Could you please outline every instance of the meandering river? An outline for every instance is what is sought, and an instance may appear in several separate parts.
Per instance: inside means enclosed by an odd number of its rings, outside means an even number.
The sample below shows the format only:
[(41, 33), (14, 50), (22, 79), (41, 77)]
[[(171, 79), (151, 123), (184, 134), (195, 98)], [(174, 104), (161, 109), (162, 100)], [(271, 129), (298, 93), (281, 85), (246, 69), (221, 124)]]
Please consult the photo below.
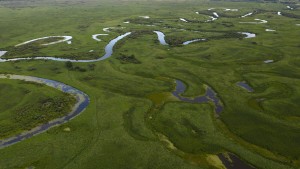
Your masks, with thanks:
[(46, 85), (59, 90), (63, 92), (71, 94), (75, 96), (77, 101), (75, 105), (73, 107), (70, 113), (65, 116), (48, 122), (49, 123), (43, 124), (30, 130), (17, 135), (6, 139), (0, 140), (0, 149), (14, 144), (19, 142), (25, 139), (27, 139), (43, 132), (53, 127), (64, 123), (70, 120), (84, 111), (87, 106), (88, 106), (90, 101), (88, 95), (81, 91), (73, 87), (57, 81), (42, 78), (30, 76), (17, 75), (7, 74), (0, 74), (0, 78), (3, 79), (21, 80), (31, 82), (33, 82)]
[(111, 40), (105, 48), (105, 54), (101, 57), (97, 59), (89, 60), (79, 60), (63, 58), (49, 57), (42, 57), (18, 58), (6, 59), (0, 58), (0, 62), (16, 61), (21, 60), (29, 60), (33, 59), (38, 60), (47, 60), (62, 61), (67, 62), (65, 61), (76, 62), (86, 62), (84, 63), (91, 62), (95, 62), (103, 60), (109, 58), (113, 53), (113, 48), (118, 41), (122, 39), (131, 34), (131, 32), (126, 32), (128, 33), (123, 34), (112, 40)]
[[(5, 62), (23, 60), (46, 60), (61, 61), (65, 62), (69, 61), (72, 62), (79, 62), (84, 63), (101, 61), (106, 59), (113, 55), (113, 49), (117, 42), (130, 35), (131, 33), (132, 32), (128, 32), (124, 34), (123, 34), (112, 40), (106, 45), (105, 50), (105, 54), (97, 59), (85, 60), (78, 60), (65, 58), (49, 57), (37, 57), (17, 58), (13, 58), (9, 59), (1, 58), (7, 51), (0, 51), (0, 62)], [(161, 45), (170, 45), (166, 42), (165, 38), (165, 34), (162, 32), (158, 31), (154, 31), (157, 35), (159, 41)], [(50, 43), (43, 45), (48, 45), (63, 42), (73, 37), (70, 36), (51, 36), (54, 37), (64, 37), (65, 39), (58, 41)], [(181, 45), (188, 45), (188, 44), (200, 41), (204, 41), (207, 39), (193, 39), (195, 40), (190, 40), (182, 43), (184, 44)], [(255, 37), (255, 34), (246, 32), (238, 32), (247, 36), (246, 38), (251, 38)], [(24, 43), (16, 45), (17, 46), (26, 44), (35, 41), (42, 39), (45, 39), (45, 37), (42, 38), (40, 38), (24, 42)], [(96, 35), (92, 35), (92, 38), (98, 41), (100, 41), (101, 40), (96, 37), (102, 35), (108, 35), (106, 34), (94, 34)], [(50, 38), (48, 37), (46, 37), (46, 38)]]

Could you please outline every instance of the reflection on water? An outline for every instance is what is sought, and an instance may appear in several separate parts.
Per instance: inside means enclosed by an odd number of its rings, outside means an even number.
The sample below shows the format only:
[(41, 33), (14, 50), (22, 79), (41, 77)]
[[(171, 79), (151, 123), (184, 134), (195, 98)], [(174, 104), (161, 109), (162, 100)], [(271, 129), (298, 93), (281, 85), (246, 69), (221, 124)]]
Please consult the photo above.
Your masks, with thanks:
[(217, 94), (212, 88), (208, 87), (207, 88), (206, 93), (204, 96), (200, 96), (193, 98), (189, 98), (181, 96), (185, 91), (186, 89), (186, 87), (182, 81), (178, 80), (176, 80), (176, 90), (171, 93), (180, 100), (185, 102), (194, 103), (205, 103), (210, 102), (210, 101), (214, 103), (215, 107), (215, 111), (219, 116), (222, 111), (223, 111), (223, 107), (220, 100), (217, 96)]
[(226, 153), (228, 154), (219, 154), (218, 156), (219, 158), (227, 169), (254, 169), (256, 168), (247, 163), (243, 161), (235, 155), (230, 153)]
[(244, 38), (252, 38), (256, 37), (256, 34), (247, 32), (237, 32), (245, 35), (247, 36)]
[(245, 89), (250, 92), (254, 92), (254, 89), (250, 86), (244, 81), (240, 82), (238, 82), (237, 85)]
[(166, 44), (165, 37), (164, 33), (163, 33), (159, 31), (153, 31), (157, 34), (158, 38), (158, 39), (161, 45), (169, 45), (167, 42)]
[(184, 45), (188, 45), (188, 44), (200, 41), (205, 41), (207, 39), (195, 39), (193, 40), (187, 41), (182, 44)]

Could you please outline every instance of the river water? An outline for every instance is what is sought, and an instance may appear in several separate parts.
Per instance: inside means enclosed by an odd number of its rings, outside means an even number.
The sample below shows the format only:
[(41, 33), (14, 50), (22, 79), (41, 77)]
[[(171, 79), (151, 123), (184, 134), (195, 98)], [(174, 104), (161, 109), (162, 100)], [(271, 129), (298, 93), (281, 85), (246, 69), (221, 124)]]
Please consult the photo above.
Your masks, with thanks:
[(176, 90), (171, 93), (180, 100), (185, 102), (194, 103), (204, 103), (211, 102), (214, 104), (215, 110), (215, 112), (218, 116), (223, 111), (223, 107), (220, 100), (217, 96), (217, 94), (212, 88), (208, 87), (207, 88), (206, 92), (204, 96), (200, 96), (193, 98), (189, 98), (181, 96), (186, 90), (186, 86), (185, 85), (182, 81), (178, 80), (176, 80)]

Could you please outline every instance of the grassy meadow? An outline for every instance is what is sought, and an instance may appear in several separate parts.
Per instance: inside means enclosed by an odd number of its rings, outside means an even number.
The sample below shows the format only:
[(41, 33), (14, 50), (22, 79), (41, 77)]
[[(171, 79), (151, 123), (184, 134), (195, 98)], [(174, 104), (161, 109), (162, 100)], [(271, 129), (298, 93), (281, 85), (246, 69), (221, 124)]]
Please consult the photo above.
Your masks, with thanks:
[[(126, 1), (118, 0), (110, 1), (90, 0), (86, 1), (74, 0), (52, 1), (48, 0), (36, 1), (2, 1), (0, 3), (0, 51), (9, 50), (2, 58), (10, 58), (48, 56), (76, 59), (94, 59), (104, 55), (104, 49), (109, 41), (126, 32), (132, 32), (132, 34), (118, 42), (111, 57), (102, 61), (90, 63), (73, 63), (73, 69), (68, 68), (65, 62), (45, 60), (31, 60), (0, 63), (0, 73), (27, 75), (56, 80), (74, 87), (89, 95), (90, 103), (85, 111), (69, 122), (14, 145), (0, 149), (0, 169), (22, 169), (26, 168), (47, 169), (115, 169), (119, 168), (180, 169), (220, 169), (225, 167), (216, 156), (221, 153), (233, 153), (242, 160), (259, 169), (300, 169), (300, 73), (300, 51), (299, 28), (300, 4), (290, 2), (294, 9), (290, 10), (282, 3), (234, 2), (220, 1)], [(38, 108), (34, 106), (44, 99), (61, 100), (68, 97), (55, 89), (17, 81), (0, 79), (0, 134), (6, 130), (8, 123), (15, 125), (10, 119), (17, 110), (25, 110), (24, 106), (30, 106), (33, 112)], [(170, 93), (175, 90), (175, 79), (179, 79), (185, 83), (187, 90), (182, 95), (186, 97), (204, 96), (207, 85), (217, 92), (224, 108), (219, 118), (215, 116), (213, 103), (196, 104), (181, 102)], [(39, 45), (52, 40), (37, 41), (22, 47), (14, 47), (19, 43), (46, 36), (66, 36), (73, 36), (72, 44), (62, 43), (46, 46)], [(160, 44), (154, 31), (164, 32), (169, 46)], [(250, 93), (236, 84), (245, 80), (255, 91)], [(255, 38), (247, 38), (237, 32), (249, 32), (257, 34)], [(213, 22), (204, 22), (212, 16), (215, 11), (221, 16)], [(207, 39), (184, 46), (183, 42), (200, 38)], [(22, 128), (16, 126), (6, 132), (13, 134), (20, 132)], [(263, 24), (239, 23), (242, 22), (256, 22), (257, 18), (269, 21)], [(35, 125), (41, 122), (24, 118), (24, 123)], [(105, 36), (98, 36), (103, 41), (96, 41), (91, 37), (95, 34), (109, 34)], [(278, 10), (291, 15), (277, 15)], [(224, 11), (224, 8), (237, 9), (239, 11)], [(254, 14), (244, 18), (239, 17), (251, 12)], [(178, 18), (184, 18), (190, 22), (183, 22)], [(266, 65), (265, 60), (274, 60)], [(149, 20), (139, 16), (150, 16)], [(273, 33), (265, 29), (275, 29)], [(102, 31), (110, 27), (109, 32)]]

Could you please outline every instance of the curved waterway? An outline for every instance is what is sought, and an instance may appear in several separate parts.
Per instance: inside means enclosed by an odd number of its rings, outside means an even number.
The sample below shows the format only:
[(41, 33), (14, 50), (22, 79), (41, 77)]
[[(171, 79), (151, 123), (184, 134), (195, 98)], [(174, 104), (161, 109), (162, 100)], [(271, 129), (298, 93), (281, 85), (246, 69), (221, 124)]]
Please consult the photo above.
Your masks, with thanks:
[[(0, 61), (1, 62), (17, 61), (22, 60), (49, 60), (67, 62), (67, 61), (74, 62), (79, 62), (84, 63), (101, 61), (106, 59), (110, 57), (113, 53), (113, 48), (118, 41), (121, 40), (131, 34), (131, 32), (126, 32), (128, 33), (123, 34), (112, 40), (106, 45), (105, 50), (105, 54), (97, 59), (87, 60), (78, 60), (65, 58), (49, 57), (35, 57), (19, 58), (15, 58), (7, 59), (1, 58), (1, 56), (5, 54), (8, 51), (0, 51)], [(156, 32), (159, 41), (161, 45), (170, 45), (166, 42), (165, 38), (165, 34), (162, 32), (158, 31), (154, 31), (155, 34)], [(188, 44), (200, 41), (204, 41), (207, 39), (193, 39), (195, 40), (190, 40), (185, 42), (184, 41), (182, 45), (188, 45)], [(240, 32), (238, 33), (245, 34), (247, 37), (244, 38), (252, 38), (256, 36), (256, 35), (251, 33), (245, 32)], [(102, 35), (107, 35), (105, 34), (96, 34), (91, 36), (93, 37), (92, 38), (98, 41), (100, 41), (101, 40), (96, 37)], [(25, 42), (22, 44), (32, 42), (33, 40)], [(35, 38), (34, 42), (36, 40)]]
[(184, 22), (189, 22), (187, 20), (183, 18), (179, 18), (180, 20)]
[(254, 89), (244, 81), (240, 82), (239, 82), (236, 84), (249, 92), (254, 92)]
[(219, 154), (218, 156), (220, 160), (221, 160), (223, 164), (226, 168), (227, 169), (254, 169), (256, 168), (247, 163), (243, 161), (235, 155), (233, 154), (229, 153), (225, 155), (223, 154)]
[(254, 13), (251, 12), (249, 13), (248, 13), (240, 17), (244, 18), (248, 16), (250, 16)]
[(68, 41), (72, 39), (72, 36), (48, 36), (46, 37), (37, 38), (32, 40), (31, 40), (15, 45), (15, 47), (16, 47), (30, 43), (40, 40), (42, 40), (52, 38), (62, 38), (64, 39), (60, 40), (54, 42), (43, 44), (40, 45), (46, 46), (55, 44), (64, 42)]
[(220, 100), (217, 96), (217, 94), (212, 88), (208, 87), (207, 88), (206, 92), (204, 96), (200, 96), (193, 98), (189, 98), (181, 96), (186, 90), (186, 86), (185, 85), (182, 81), (178, 80), (176, 80), (176, 89), (172, 93), (175, 97), (182, 101), (192, 103), (202, 103), (213, 102), (215, 107), (215, 111), (217, 115), (221, 115), (219, 114), (223, 111), (223, 107)]
[(240, 23), (253, 24), (261, 24), (268, 23), (268, 21), (260, 19), (254, 19), (255, 21), (259, 21), (257, 22), (238, 22)]
[(237, 32), (244, 35), (246, 35), (245, 39), (246, 37), (246, 39), (249, 38), (255, 38), (256, 36), (256, 34), (247, 32)]
[(96, 34), (92, 35), (92, 38), (97, 41), (101, 41), (102, 40), (97, 37), (100, 36), (107, 36), (109, 34)]
[(201, 41), (205, 41), (207, 39), (195, 39), (193, 40), (188, 41), (184, 42), (183, 41), (183, 45), (187, 45), (195, 42)]
[(41, 125), (30, 130), (17, 135), (6, 139), (0, 140), (0, 148), (3, 148), (14, 144), (26, 139), (33, 137), (33, 136), (41, 133), (53, 127), (64, 123), (67, 122), (84, 111), (89, 104), (89, 99), (88, 95), (81, 91), (73, 87), (57, 81), (41, 78), (29, 76), (17, 75), (13, 75), (7, 74), (9, 75), (0, 74), (0, 78), (3, 79), (7, 79), (20, 80), (37, 83), (46, 85), (59, 90), (65, 93), (67, 93), (71, 94), (75, 96), (77, 101), (75, 105), (73, 107), (70, 113), (63, 117), (50, 121), (45, 124)]
[(153, 31), (157, 34), (158, 38), (158, 39), (161, 45), (168, 45), (170, 44), (166, 43), (165, 38), (165, 34), (159, 31)]
[[(157, 35), (159, 41), (161, 45), (170, 45), (166, 42), (165, 38), (165, 34), (162, 32), (158, 31), (154, 31)], [(185, 42), (184, 41), (182, 45), (187, 45), (192, 43), (201, 41), (205, 41), (207, 39), (193, 39), (195, 40), (190, 40)], [(256, 34), (247, 32), (237, 32), (245, 35), (247, 36), (244, 38), (252, 38), (256, 37)]]
[(105, 52), (104, 56), (101, 57), (97, 59), (89, 60), (77, 60), (64, 58), (48, 57), (36, 57), (22, 58), (18, 58), (6, 59), (0, 58), (0, 62), (16, 61), (21, 60), (32, 60), (30, 59), (39, 60), (47, 60), (62, 61), (67, 62), (65, 61), (76, 62), (86, 62), (84, 63), (91, 62), (95, 62), (107, 59), (108, 58), (113, 54), (113, 48), (118, 41), (122, 39), (131, 34), (131, 32), (126, 32), (128, 33), (123, 34), (112, 40), (111, 40), (105, 48)]

